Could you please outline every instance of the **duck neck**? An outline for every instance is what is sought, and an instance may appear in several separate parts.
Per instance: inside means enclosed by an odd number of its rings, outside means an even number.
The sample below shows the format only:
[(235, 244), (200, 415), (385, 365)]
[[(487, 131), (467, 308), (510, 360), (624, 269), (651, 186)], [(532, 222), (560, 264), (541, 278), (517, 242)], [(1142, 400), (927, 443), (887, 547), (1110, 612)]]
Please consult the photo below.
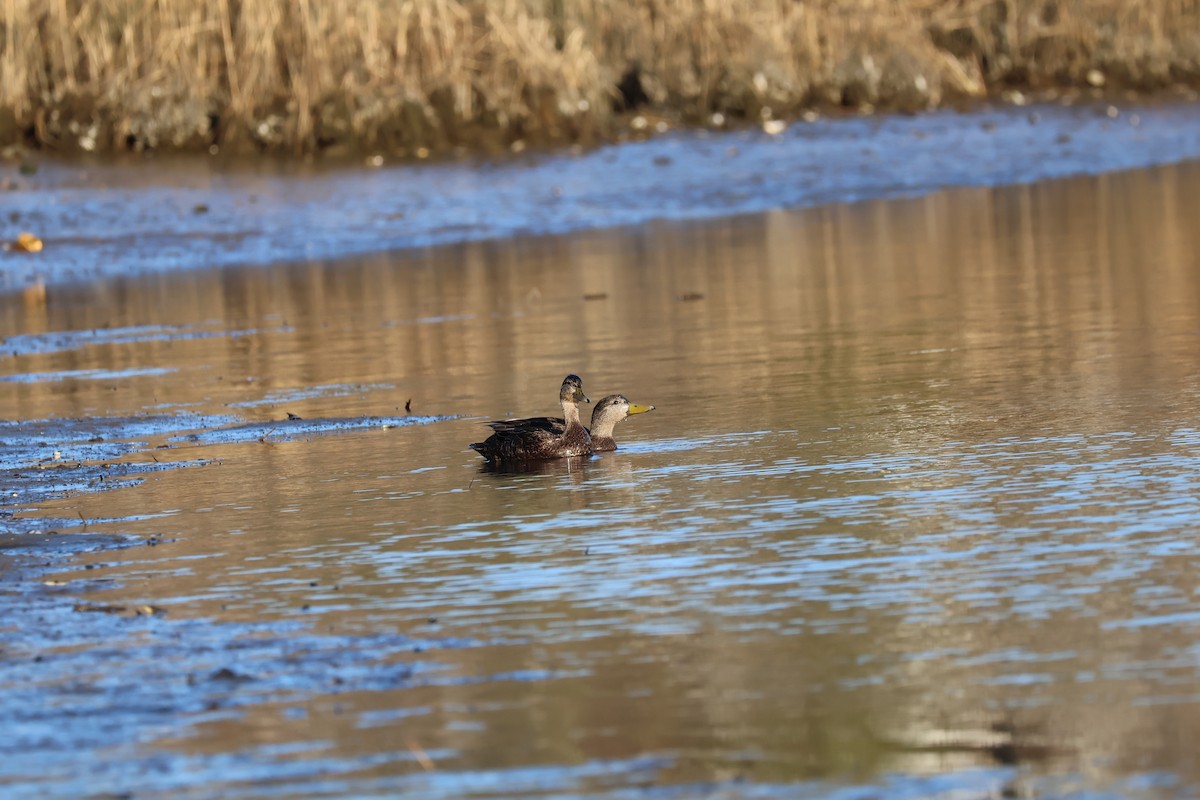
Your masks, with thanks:
[(612, 439), (616, 423), (611, 417), (602, 416), (598, 419), (593, 416), (591, 428), (591, 434), (593, 438)]
[(617, 420), (613, 419), (611, 415), (601, 413), (593, 415), (590, 433), (593, 448), (596, 452), (617, 450), (613, 435)]
[(577, 404), (572, 401), (565, 400), (561, 402), (564, 415), (564, 421), (567, 429), (582, 427), (579, 411)]

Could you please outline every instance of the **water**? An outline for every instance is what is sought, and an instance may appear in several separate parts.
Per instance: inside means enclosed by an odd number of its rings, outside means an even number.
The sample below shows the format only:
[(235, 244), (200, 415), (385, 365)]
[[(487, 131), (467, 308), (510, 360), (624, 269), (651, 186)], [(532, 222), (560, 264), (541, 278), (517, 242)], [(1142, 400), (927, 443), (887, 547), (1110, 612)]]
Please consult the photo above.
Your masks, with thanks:
[(1, 257), (0, 289), (161, 271), (344, 257), (348, 254), (639, 224), (654, 220), (691, 220), (875, 198), (918, 195), (950, 186), (994, 186), (1157, 165), (1200, 158), (1200, 104), (1089, 104), (983, 108), (964, 114), (946, 111), (909, 116), (866, 116), (798, 123), (776, 137), (758, 130), (673, 132), (653, 139), (583, 152), (531, 153), (497, 163), (464, 159), (447, 163), (390, 164), (375, 169), (356, 164), (333, 168), (261, 161), (175, 160), (154, 154), (124, 164), (105, 161), (47, 162), (33, 177), (0, 167), (12, 190), (4, 193), (2, 207), (13, 230), (30, 230), (46, 242), (39, 258)]
[[(138, 796), (708, 797), (1193, 796), (1200, 786), (1193, 745), (1200, 726), (1200, 626), (1194, 577), (1200, 501), (1200, 277), (1196, 272), (1200, 164), (1012, 187), (952, 190), (917, 198), (456, 246), (355, 260), (132, 277), (4, 304), (1, 419), (47, 420), (24, 447), (26, 471), (87, 458), (132, 465), (120, 489), (29, 500), (16, 522), (101, 545), (23, 601), (33, 609), (0, 634), (0, 721), (9, 737), (0, 775), (14, 797), (133, 791)], [(565, 373), (579, 372), (591, 398), (617, 391), (658, 408), (617, 427), (618, 452), (511, 474), (488, 472), (468, 446), (492, 417), (551, 413)]]

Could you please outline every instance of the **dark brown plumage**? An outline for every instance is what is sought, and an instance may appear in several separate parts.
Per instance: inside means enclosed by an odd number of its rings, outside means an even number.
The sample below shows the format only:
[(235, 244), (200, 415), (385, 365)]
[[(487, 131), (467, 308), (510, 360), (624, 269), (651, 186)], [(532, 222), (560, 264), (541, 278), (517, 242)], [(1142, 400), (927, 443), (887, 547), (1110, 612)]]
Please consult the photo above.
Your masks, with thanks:
[(500, 463), (588, 455), (591, 451), (591, 437), (581, 422), (577, 403), (590, 401), (583, 392), (581, 379), (572, 373), (565, 378), (560, 389), (560, 402), (565, 419), (562, 429), (557, 431), (535, 426), (521, 427), (493, 426), (494, 433), (483, 442), (473, 443), (469, 446), (489, 461)]
[[(613, 435), (615, 426), (629, 416), (654, 410), (656, 406), (631, 404), (627, 398), (619, 393), (604, 397), (593, 409), (590, 431), (592, 452), (604, 452), (617, 450), (617, 445)], [(504, 420), (488, 423), (493, 430), (499, 432), (509, 432), (523, 429), (544, 431), (556, 435), (561, 435), (567, 426), (563, 418), (535, 417), (531, 418)]]

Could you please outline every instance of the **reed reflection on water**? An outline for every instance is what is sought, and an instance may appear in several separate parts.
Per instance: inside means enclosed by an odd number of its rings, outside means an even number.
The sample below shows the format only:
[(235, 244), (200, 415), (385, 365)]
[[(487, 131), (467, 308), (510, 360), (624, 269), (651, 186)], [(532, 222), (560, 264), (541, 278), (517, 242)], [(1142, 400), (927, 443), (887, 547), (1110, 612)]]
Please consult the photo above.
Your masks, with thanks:
[[(392, 632), (450, 645), (395, 689), (351, 692), (317, 679), (298, 694), (194, 725), (156, 743), (177, 752), (263, 759), (261, 780), (282, 780), (258, 748), (307, 741), (322, 757), (355, 765), (342, 789), (384, 792), (421, 766), (395, 757), (413, 740), (456, 775), (560, 765), (554, 792), (743, 777), (756, 781), (878, 780), (885, 771), (913, 776), (987, 766), (1101, 782), (1153, 774), (1200, 787), (1190, 744), (1200, 731), (1194, 536), (1200, 513), (1198, 404), (1200, 283), (1197, 271), (1200, 165), (684, 225), (485, 244), (346, 262), (168, 276), (51, 293), (46, 305), (5, 305), (4, 331), (97, 330), (95, 343), (55, 349), (50, 334), (7, 363), (7, 374), (24, 376), (1, 401), (3, 417), (130, 415), (149, 409), (264, 419), (398, 413), (411, 398), (414, 412), (460, 416), (446, 422), (281, 441), (180, 442), (164, 454), (215, 459), (217, 467), (174, 471), (125, 490), (62, 500), (46, 513), (115, 521), (93, 529), (168, 536), (158, 548), (97, 555), (98, 574), (120, 582), (97, 597), (164, 604), (175, 617), (290, 621), (350, 637)], [(658, 408), (618, 427), (618, 452), (507, 475), (485, 471), (465, 444), (478, 440), (484, 418), (552, 413), (558, 383), (567, 371), (579, 372), (591, 397), (619, 391)], [(40, 381), (30, 375), (130, 368), (171, 370), (102, 380)], [(600, 780), (587, 766), (608, 759), (625, 766)]]

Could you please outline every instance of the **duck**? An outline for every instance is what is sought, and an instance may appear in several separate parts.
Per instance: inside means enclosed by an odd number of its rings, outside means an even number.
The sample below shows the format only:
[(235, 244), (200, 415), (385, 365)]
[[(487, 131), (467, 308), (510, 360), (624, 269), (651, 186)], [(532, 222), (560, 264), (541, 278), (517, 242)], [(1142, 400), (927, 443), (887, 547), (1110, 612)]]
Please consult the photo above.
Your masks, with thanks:
[[(645, 413), (656, 409), (655, 405), (643, 405), (631, 403), (626, 396), (619, 394), (612, 394), (603, 398), (595, 405), (591, 420), (590, 433), (593, 453), (617, 451), (617, 444), (613, 435), (616, 425), (632, 415)], [(495, 431), (511, 431), (521, 429), (532, 429), (545, 431), (555, 434), (560, 434), (565, 430), (566, 424), (563, 418), (536, 417), (532, 418), (495, 421), (487, 424)]]
[(565, 458), (588, 455), (592, 452), (592, 441), (587, 429), (580, 420), (578, 402), (591, 403), (583, 391), (581, 378), (574, 374), (568, 374), (560, 387), (559, 400), (563, 412), (562, 429), (554, 430), (535, 425), (523, 426), (510, 426), (504, 423), (492, 423), (494, 433), (484, 441), (470, 444), (485, 460), (496, 463), (506, 463), (540, 459)]

